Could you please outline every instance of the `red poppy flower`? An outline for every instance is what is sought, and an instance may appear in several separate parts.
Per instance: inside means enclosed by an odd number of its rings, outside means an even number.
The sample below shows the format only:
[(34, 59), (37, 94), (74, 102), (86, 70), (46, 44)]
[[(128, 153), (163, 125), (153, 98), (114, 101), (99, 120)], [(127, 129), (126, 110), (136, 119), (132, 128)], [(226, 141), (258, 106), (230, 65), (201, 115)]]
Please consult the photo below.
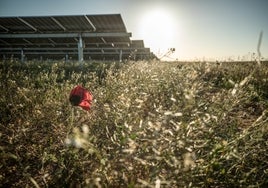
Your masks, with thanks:
[(81, 86), (79, 85), (72, 89), (72, 90), (69, 97), (69, 100), (73, 106), (79, 106), (85, 110), (89, 111), (92, 103), (92, 100), (93, 98), (91, 93)]

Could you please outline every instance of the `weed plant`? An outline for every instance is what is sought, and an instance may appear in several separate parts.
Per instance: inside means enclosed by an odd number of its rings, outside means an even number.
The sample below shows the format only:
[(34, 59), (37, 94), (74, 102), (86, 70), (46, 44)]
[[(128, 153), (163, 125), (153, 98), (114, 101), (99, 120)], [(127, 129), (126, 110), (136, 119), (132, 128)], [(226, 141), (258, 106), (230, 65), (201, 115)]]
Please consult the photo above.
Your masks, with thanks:
[[(0, 84), (0, 187), (168, 187), (268, 187), (268, 64), (264, 61), (259, 68), (255, 62), (233, 62), (217, 63), (195, 62), (191, 63), (175, 62), (142, 62), (108, 63), (72, 63), (55, 62), (51, 63), (31, 62), (24, 64), (16, 62), (0, 62)], [(91, 110), (87, 112), (77, 107), (72, 107), (68, 100), (71, 89), (79, 83), (93, 92), (94, 100)]]

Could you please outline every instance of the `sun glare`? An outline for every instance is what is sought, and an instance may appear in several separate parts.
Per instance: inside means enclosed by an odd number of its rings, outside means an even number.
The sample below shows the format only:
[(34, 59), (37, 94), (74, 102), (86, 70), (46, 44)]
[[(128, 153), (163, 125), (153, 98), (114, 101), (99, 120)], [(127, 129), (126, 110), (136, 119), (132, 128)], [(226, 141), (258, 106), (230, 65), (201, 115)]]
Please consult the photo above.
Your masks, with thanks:
[(147, 46), (157, 55), (164, 52), (168, 51), (168, 48), (172, 48), (174, 44), (175, 39), (174, 39), (176, 30), (175, 27), (175, 22), (173, 18), (169, 12), (165, 10), (159, 9), (155, 9), (157, 10), (150, 11), (145, 13), (140, 23), (140, 34), (141, 36), (144, 40), (146, 46)]

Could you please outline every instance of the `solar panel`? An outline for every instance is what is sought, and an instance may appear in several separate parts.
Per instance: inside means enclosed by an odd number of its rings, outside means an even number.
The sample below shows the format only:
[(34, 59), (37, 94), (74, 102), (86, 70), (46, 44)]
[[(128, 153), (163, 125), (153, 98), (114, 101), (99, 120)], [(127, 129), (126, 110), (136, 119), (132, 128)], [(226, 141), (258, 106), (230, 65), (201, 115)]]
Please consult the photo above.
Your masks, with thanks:
[(136, 48), (144, 48), (144, 44), (143, 40), (132, 40), (131, 43), (131, 47)]
[(31, 32), (33, 29), (28, 26), (19, 19), (18, 18), (14, 18), (10, 17), (11, 18), (1, 18), (0, 21), (1, 28), (0, 31), (2, 33), (12, 33), (21, 32), (19, 33)]
[(51, 32), (55, 33), (60, 32), (83, 32), (87, 31), (102, 32), (126, 32), (126, 28), (120, 14), (114, 14), (110, 15), (85, 15), (63, 16), (56, 16), (22, 17), (4, 17), (0, 18), (0, 33), (23, 33), (27, 32), (31, 33), (35, 32), (35, 33), (39, 32), (40, 33)]
[(79, 61), (83, 60), (83, 55), (89, 56), (90, 55), (95, 58), (105, 58), (118, 57), (120, 53), (125, 59), (131, 55), (133, 51), (147, 55), (151, 54), (144, 47), (143, 40), (135, 41), (130, 41), (131, 33), (128, 33), (122, 18), (120, 14), (109, 14), (105, 15), (84, 15), (62, 16), (48, 16), (26, 17), (0, 17), (0, 53), (2, 56), (11, 55), (19, 57), (22, 53), (28, 57), (40, 55), (45, 56), (49, 56), (57, 57), (57, 53), (60, 58), (65, 54), (69, 54), (73, 56), (78, 55)]
[(122, 19), (120, 15), (118, 14), (114, 14), (116, 15), (108, 15), (110, 16), (104, 15), (96, 15), (88, 16), (91, 21), (92, 19), (92, 22), (96, 28), (96, 31), (99, 32), (126, 32), (126, 28)]

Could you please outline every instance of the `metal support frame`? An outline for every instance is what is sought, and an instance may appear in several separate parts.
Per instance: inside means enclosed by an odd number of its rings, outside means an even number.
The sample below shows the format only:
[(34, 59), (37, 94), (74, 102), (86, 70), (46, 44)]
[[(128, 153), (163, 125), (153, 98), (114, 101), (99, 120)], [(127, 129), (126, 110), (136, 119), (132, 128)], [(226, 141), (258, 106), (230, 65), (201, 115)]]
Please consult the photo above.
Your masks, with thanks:
[[(100, 37), (104, 44), (106, 43), (105, 39), (102, 37), (131, 37), (132, 34), (123, 32), (124, 33), (92, 33), (86, 32), (84, 33), (57, 33), (51, 34), (39, 33), (35, 33), (15, 34), (0, 34), (0, 39), (17, 38), (21, 38), (29, 44), (31, 44), (30, 40), (28, 39), (35, 38), (48, 38), (51, 43), (53, 47), (55, 47), (55, 43), (52, 38), (78, 38), (77, 46), (78, 52), (78, 61), (81, 62), (84, 60), (84, 43), (83, 38), (98, 37)], [(119, 61), (122, 61), (122, 48), (119, 55)], [(21, 59), (22, 61), (24, 60), (23, 56), (25, 54), (21, 55)], [(34, 29), (33, 27), (30, 28)], [(23, 21), (25, 20), (20, 20)], [(43, 48), (38, 48), (41, 49)], [(23, 53), (22, 51), (21, 54)]]
[[(14, 47), (7, 47), (1, 48), (1, 54), (5, 55), (12, 54), (17, 54), (17, 56), (20, 56), (22, 62), (25, 61), (25, 54), (29, 54), (32, 55), (37, 54), (41, 55), (52, 54), (64, 54), (65, 59), (69, 58), (68, 55), (75, 55), (76, 53), (79, 62), (84, 61), (84, 55), (113, 55), (117, 56), (120, 63), (127, 54), (131, 54), (131, 52), (134, 48), (130, 46), (129, 47), (118, 45), (125, 42), (111, 43), (115, 45), (103, 47), (103, 51), (97, 52), (95, 51), (101, 49), (97, 47), (89, 47), (85, 48), (85, 43), (84, 39), (86, 38), (90, 39), (92, 37), (100, 37), (104, 45), (106, 41), (104, 37), (130, 37), (132, 33), (96, 33), (86, 32), (82, 33), (53, 33), (55, 34), (49, 33), (48, 34), (42, 33), (35, 33), (15, 34), (17, 33), (9, 34), (0, 34), (0, 41), (4, 44), (11, 46), (11, 45)], [(57, 47), (57, 45), (62, 45), (66, 43), (56, 43), (54, 38), (74, 38), (76, 42), (72, 43), (67, 45), (73, 45), (73, 47)], [(36, 45), (30, 40), (33, 38), (48, 38), (49, 42), (44, 44), (52, 47), (43, 47), (39, 45), (39, 47), (30, 47)], [(5, 39), (9, 39), (11, 38), (21, 38), (26, 43), (16, 44), (11, 44), (5, 41)], [(140, 55), (149, 56), (150, 50), (149, 48), (140, 47), (138, 54)], [(21, 46), (24, 45), (23, 49), (15, 46)], [(66, 57), (66, 50), (68, 54)], [(75, 47), (75, 43), (76, 43), (77, 47)], [(44, 45), (43, 43), (40, 45)]]
[[(124, 51), (132, 51), (137, 50), (140, 52), (145, 52), (150, 53), (150, 49), (148, 48), (141, 48), (123, 47), (113, 47), (115, 48), (109, 47), (98, 48), (94, 47), (84, 47), (84, 50), (90, 51), (94, 51), (99, 50), (99, 51), (102, 49), (110, 51), (114, 51), (118, 54), (120, 49)], [(64, 47), (37, 47), (39, 48), (31, 47), (23, 47), (24, 51), (74, 51), (78, 49), (75, 47), (71, 47), (70, 48)], [(16, 47), (7, 47), (1, 48), (0, 46), (0, 50), (3, 51), (18, 51), (22, 48)], [(78, 45), (78, 42), (77, 43)]]
[[(66, 52), (64, 51), (31, 51), (26, 51), (24, 48), (23, 53), (25, 58), (25, 54), (30, 55), (46, 55), (50, 54), (55, 55), (61, 55), (65, 56), (66, 54)], [(95, 52), (93, 51), (84, 51), (84, 48), (83, 51), (83, 55), (113, 55), (119, 57), (120, 53), (121, 52), (109, 51), (103, 51), (105, 50)], [(21, 55), (21, 51), (0, 51), (0, 54), (3, 55)], [(78, 54), (77, 51), (70, 51), (69, 50), (68, 55), (76, 55)], [(147, 52), (139, 52), (138, 56), (139, 55), (143, 55), (145, 56), (147, 55), (151, 55)], [(122, 49), (122, 58), (123, 56), (123, 55), (130, 54), (130, 52), (128, 51), (123, 51)]]

